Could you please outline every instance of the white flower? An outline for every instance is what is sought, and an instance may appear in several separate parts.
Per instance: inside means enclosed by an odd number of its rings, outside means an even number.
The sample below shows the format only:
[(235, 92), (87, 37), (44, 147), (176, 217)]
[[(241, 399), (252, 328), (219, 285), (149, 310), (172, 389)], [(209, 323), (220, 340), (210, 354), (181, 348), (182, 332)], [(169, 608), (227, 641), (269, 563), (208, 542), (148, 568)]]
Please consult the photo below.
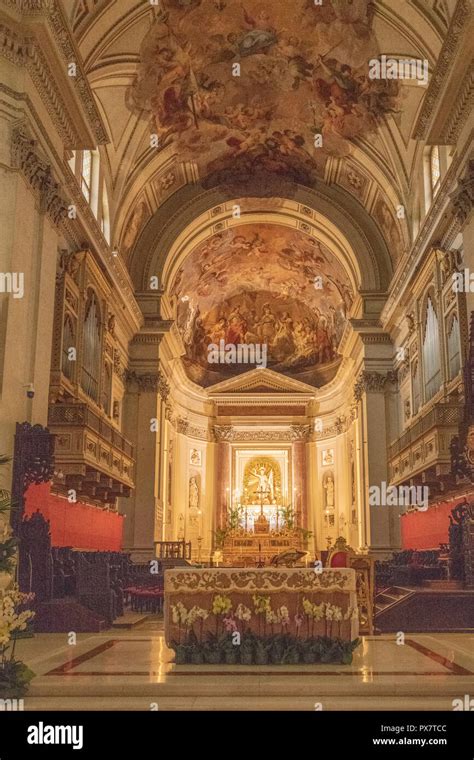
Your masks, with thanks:
[(332, 605), (329, 603), (327, 603), (326, 608), (326, 615), (325, 613), (326, 620), (332, 620), (333, 618), (334, 613), (334, 609)]
[(241, 603), (240, 602), (236, 609), (235, 613), (235, 617), (236, 617), (241, 620), (245, 621), (249, 621), (251, 618), (251, 610), (247, 607)]
[(341, 607), (335, 606), (333, 608), (334, 621), (340, 621), (343, 619), (343, 615)]

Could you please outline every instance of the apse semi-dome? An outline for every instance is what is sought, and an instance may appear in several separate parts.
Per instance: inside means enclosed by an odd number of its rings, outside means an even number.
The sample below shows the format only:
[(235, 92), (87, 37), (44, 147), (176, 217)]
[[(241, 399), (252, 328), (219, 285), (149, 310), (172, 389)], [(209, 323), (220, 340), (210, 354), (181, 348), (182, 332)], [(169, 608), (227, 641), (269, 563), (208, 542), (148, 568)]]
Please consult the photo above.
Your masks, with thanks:
[(203, 387), (255, 368), (255, 363), (212, 361), (211, 346), (265, 345), (267, 367), (315, 386), (321, 386), (333, 378), (340, 363), (338, 348), (353, 299), (353, 290), (343, 266), (324, 244), (300, 231), (290, 229), (277, 224), (254, 223), (243, 225), (215, 234), (197, 246), (188, 256), (176, 274), (171, 290), (176, 306), (177, 325), (185, 347), (184, 366), (189, 378)]

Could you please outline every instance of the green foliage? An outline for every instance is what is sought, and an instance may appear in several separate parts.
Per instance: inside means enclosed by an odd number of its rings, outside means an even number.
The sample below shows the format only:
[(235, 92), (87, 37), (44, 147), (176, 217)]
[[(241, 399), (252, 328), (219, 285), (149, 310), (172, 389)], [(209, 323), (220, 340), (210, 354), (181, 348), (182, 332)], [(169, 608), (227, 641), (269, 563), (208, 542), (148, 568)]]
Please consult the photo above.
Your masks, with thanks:
[(295, 526), (295, 513), (291, 504), (285, 507), (282, 507), (279, 511), (279, 516), (283, 525), (286, 529), (290, 531), (294, 530)]
[(0, 572), (5, 572), (9, 573), (12, 572), (15, 566), (15, 559), (18, 542), (17, 538), (12, 537), (0, 542)]
[(213, 531), (215, 548), (218, 549), (222, 549), (224, 546), (225, 540), (229, 532), (228, 528), (219, 528), (215, 531)]
[(0, 664), (0, 698), (16, 698), (24, 696), (28, 688), (29, 683), (35, 675), (23, 662), (15, 659), (11, 659)]
[(289, 634), (277, 634), (266, 637), (259, 637), (249, 631), (242, 635), (240, 646), (233, 643), (232, 634), (224, 634), (219, 637), (209, 632), (204, 644), (200, 643), (191, 632), (184, 644), (173, 642), (172, 646), (176, 652), (175, 664), (191, 663), (196, 664), (219, 664), (223, 662), (228, 664), (259, 665), (266, 665), (269, 661), (273, 664), (295, 665), (300, 663), (309, 664), (319, 663), (342, 664), (351, 664), (354, 650), (361, 644), (360, 639), (349, 641), (321, 636), (301, 640)]

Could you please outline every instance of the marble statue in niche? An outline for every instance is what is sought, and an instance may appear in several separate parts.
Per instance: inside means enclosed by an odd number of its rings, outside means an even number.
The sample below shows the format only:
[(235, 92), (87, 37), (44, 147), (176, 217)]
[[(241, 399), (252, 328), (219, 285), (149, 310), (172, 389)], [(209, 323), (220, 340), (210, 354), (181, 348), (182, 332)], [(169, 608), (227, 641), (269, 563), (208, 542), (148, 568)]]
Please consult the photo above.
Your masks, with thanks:
[(332, 473), (328, 473), (323, 484), (323, 487), (325, 491), (325, 508), (329, 510), (334, 509), (335, 503), (335, 488), (334, 481)]
[(188, 503), (189, 527), (193, 530), (199, 528), (199, 520), (200, 512), (199, 507), (200, 495), (198, 481), (195, 475), (189, 478), (189, 492)]

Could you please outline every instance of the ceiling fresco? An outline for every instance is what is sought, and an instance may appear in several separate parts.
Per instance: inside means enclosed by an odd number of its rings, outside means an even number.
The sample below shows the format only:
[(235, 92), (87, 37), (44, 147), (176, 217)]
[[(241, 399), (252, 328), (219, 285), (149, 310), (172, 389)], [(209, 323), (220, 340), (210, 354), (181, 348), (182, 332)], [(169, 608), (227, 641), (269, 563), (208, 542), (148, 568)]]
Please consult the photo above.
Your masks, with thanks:
[[(263, 172), (312, 186), (321, 174), (328, 156), (349, 154), (352, 140), (372, 134), (386, 115), (399, 110), (399, 83), (393, 80), (369, 80), (368, 61), (380, 53), (372, 28), (372, 4), (367, 0), (327, 0), (321, 5), (315, 5), (313, 0), (271, 1), (246, 3), (241, 0), (161, 0), (163, 10), (142, 43), (137, 74), (127, 94), (127, 104), (131, 110), (150, 120), (150, 129), (159, 136), (159, 146), (174, 144), (182, 160), (196, 161), (202, 178), (210, 185), (247, 179)], [(236, 63), (240, 66), (240, 76), (234, 76)]]
[(184, 367), (189, 378), (203, 387), (255, 368), (246, 364), (209, 363), (209, 345), (262, 344), (267, 347), (267, 367), (318, 387), (333, 378), (340, 363), (338, 348), (354, 295), (346, 272), (336, 257), (319, 241), (301, 232), (274, 223), (247, 224), (213, 235), (192, 251), (176, 274), (170, 290), (177, 312), (177, 325), (185, 347)]

